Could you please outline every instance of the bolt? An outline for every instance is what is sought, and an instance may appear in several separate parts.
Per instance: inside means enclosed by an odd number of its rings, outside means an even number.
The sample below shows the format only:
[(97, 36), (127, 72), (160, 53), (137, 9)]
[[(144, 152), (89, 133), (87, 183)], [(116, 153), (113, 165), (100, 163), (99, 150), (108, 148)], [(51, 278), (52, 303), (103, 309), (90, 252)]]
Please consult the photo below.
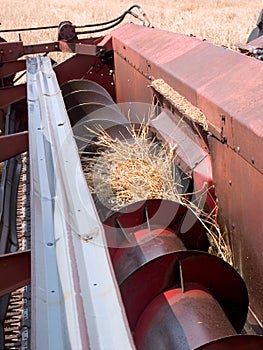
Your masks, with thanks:
[(258, 55), (262, 53), (262, 50), (256, 49), (254, 51), (253, 49), (253, 54), (256, 55)]
[(240, 147), (238, 145), (236, 148), (236, 152), (239, 153), (240, 151)]
[(92, 232), (89, 233), (84, 235), (79, 235), (80, 238), (86, 243), (93, 240), (98, 234), (99, 232), (99, 227), (95, 227)]

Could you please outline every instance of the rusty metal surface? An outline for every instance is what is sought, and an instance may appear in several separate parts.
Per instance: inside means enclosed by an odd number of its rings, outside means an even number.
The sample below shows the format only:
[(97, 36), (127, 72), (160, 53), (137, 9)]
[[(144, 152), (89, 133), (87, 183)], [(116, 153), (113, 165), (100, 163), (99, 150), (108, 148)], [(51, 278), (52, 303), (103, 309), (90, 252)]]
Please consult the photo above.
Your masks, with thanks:
[(0, 108), (4, 107), (8, 105), (18, 101), (26, 97), (26, 85), (24, 84), (20, 85), (18, 85), (10, 87), (2, 88), (0, 90)]
[(198, 289), (193, 289), (184, 293), (180, 288), (167, 291), (161, 294), (149, 304), (142, 314), (136, 326), (134, 338), (138, 350), (155, 350), (164, 349), (168, 350), (177, 349), (185, 349), (192, 350), (204, 344), (223, 337), (234, 335), (235, 331), (214, 297), (209, 292)]
[(244, 326), (246, 320), (248, 309), (248, 303), (249, 303), (246, 285), (241, 277), (232, 266), (215, 256), (208, 254), (201, 254), (187, 257), (180, 262), (181, 282), (182, 291), (183, 293), (193, 289), (193, 286), (201, 286), (212, 294), (219, 304), (228, 318), (236, 332), (240, 333)]
[[(239, 332), (244, 325), (247, 313), (248, 303), (246, 287), (236, 271), (220, 259), (207, 253), (196, 251), (181, 251), (166, 254), (154, 259), (143, 265), (126, 279), (120, 286), (120, 289), (131, 329), (133, 330), (140, 316), (145, 308), (156, 296), (165, 291), (176, 286), (181, 286), (183, 292), (196, 288), (209, 291), (215, 297), (227, 316), (234, 329)], [(187, 270), (183, 271), (183, 261), (187, 266), (191, 262), (192, 274), (188, 274)], [(206, 272), (207, 266), (211, 266), (210, 270)]]
[(216, 193), (218, 197), (220, 205), (221, 223), (228, 227), (235, 265), (247, 284), (251, 308), (261, 323), (263, 323), (263, 303), (262, 299), (263, 289), (262, 281), (263, 279), (262, 260), (263, 242), (262, 238), (263, 218), (262, 212), (263, 204), (263, 191), (262, 174), (230, 148), (213, 138), (209, 138), (209, 143), (213, 160), (213, 168), (216, 187)]
[(7, 77), (16, 73), (22, 70), (25, 70), (26, 64), (25, 65), (25, 60), (18, 60), (20, 61), (16, 61), (5, 63), (4, 65), (0, 66), (0, 78)]
[[(221, 48), (195, 38), (151, 28), (144, 28), (131, 24), (126, 24), (112, 32), (115, 56), (119, 57), (132, 67), (150, 82), (154, 78), (162, 77), (166, 82), (198, 108), (206, 115), (210, 131), (220, 138), (224, 139), (234, 149), (239, 147), (239, 153), (249, 161), (256, 158), (253, 165), (263, 172), (263, 158), (258, 155), (256, 150), (263, 148), (263, 126), (261, 114), (263, 103), (261, 96), (261, 80), (257, 78), (263, 73), (263, 66), (261, 62), (236, 52)], [(116, 65), (116, 77), (122, 80), (121, 72)], [(249, 77), (244, 85), (240, 83), (240, 76)], [(136, 91), (130, 91), (130, 95), (136, 95)], [(239, 144), (242, 135), (242, 145)]]
[(21, 52), (23, 52), (23, 43), (21, 42), (1, 42), (0, 45), (0, 54), (1, 62), (3, 63), (17, 60), (17, 58), (21, 56)]
[(263, 37), (261, 36), (253, 40), (246, 44), (238, 43), (236, 45), (241, 51), (248, 52), (252, 53), (254, 49), (262, 49), (263, 47)]
[(159, 294), (164, 290), (173, 287), (177, 282), (179, 277), (178, 262), (181, 257), (189, 255), (187, 251), (178, 251), (180, 252), (175, 252), (164, 255), (153, 260), (144, 265), (133, 274), (120, 285), (120, 289), (127, 316), (131, 329), (134, 330), (137, 322), (142, 312), (149, 303)]
[(5, 254), (0, 256), (0, 272), (1, 276), (0, 283), (0, 297), (15, 290), (30, 283), (31, 277), (30, 259), (31, 259), (30, 251), (28, 249), (27, 251)]
[(28, 150), (28, 132), (27, 131), (23, 132), (9, 135), (3, 136), (0, 137), (0, 162), (4, 161)]
[[(0, 42), (0, 51), (1, 63), (16, 61), (20, 57), (26, 55), (47, 52), (55, 52), (59, 51), (66, 52), (75, 52), (76, 47), (81, 51), (80, 45), (84, 45), (84, 51), (80, 52), (79, 53), (87, 54), (87, 53), (96, 55), (102, 53), (101, 48), (103, 48), (103, 53), (111, 48), (109, 40), (101, 40), (101, 38), (84, 38), (86, 39), (74, 40), (74, 42), (68, 43), (62, 41), (58, 41), (36, 44), (28, 45), (24, 45), (22, 41), (16, 42)], [(98, 47), (91, 45), (95, 42), (101, 42)], [(104, 42), (106, 46), (104, 50), (103, 42)]]
[(94, 44), (97, 45), (103, 46), (104, 47), (106, 52), (112, 51), (112, 38), (110, 34), (108, 35), (106, 35), (102, 37), (100, 37), (94, 40)]
[(221, 339), (218, 339), (210, 343), (197, 348), (196, 350), (231, 350), (235, 349), (242, 350), (262, 350), (263, 346), (263, 337), (261, 336), (238, 335), (237, 335), (236, 336), (232, 336)]
[(114, 55), (115, 75), (115, 84), (117, 101), (118, 103), (133, 102), (141, 102), (152, 103), (152, 90), (148, 87), (149, 83), (149, 79), (139, 72), (130, 64), (118, 55)]
[(66, 52), (79, 54), (86, 55), (94, 56), (98, 56), (105, 52), (105, 48), (103, 46), (99, 46), (90, 44), (74, 43), (70, 43), (62, 41), (61, 40), (58, 44), (59, 48), (62, 52)]
[(111, 62), (106, 64), (102, 63), (98, 57), (92, 56), (80, 55), (76, 55), (61, 63), (57, 65), (54, 68), (59, 84), (61, 85), (72, 79), (83, 79), (92, 80), (98, 83), (104, 87), (110, 94), (115, 101), (115, 91), (112, 71), (113, 67)]
[(120, 247), (130, 247), (137, 243), (136, 239), (134, 239), (134, 233), (142, 229), (157, 226), (170, 230), (176, 233), (182, 241), (184, 246), (188, 249), (206, 250), (208, 247), (208, 242), (200, 223), (196, 218), (193, 213), (187, 210), (186, 207), (182, 206), (175, 202), (169, 200), (155, 199), (150, 199), (152, 200), (141, 201), (128, 205), (117, 212), (106, 212), (104, 218), (102, 219), (108, 244), (113, 250)]
[(183, 243), (176, 235), (175, 233), (170, 230), (158, 228), (153, 228), (149, 229), (148, 228), (134, 232), (134, 234), (137, 244), (132, 247), (120, 247), (113, 256), (113, 265), (117, 280), (120, 285), (123, 282), (134, 272), (148, 262), (162, 255), (180, 250), (185, 250)]
[[(24, 45), (23, 50), (23, 55), (46, 52), (55, 52), (59, 51), (64, 52), (75, 52), (75, 47), (80, 44), (87, 45), (92, 45), (95, 39), (96, 38), (86, 38), (88, 39), (77, 40), (73, 43), (68, 43), (61, 41), (51, 42), (38, 44), (30, 45)], [(94, 52), (94, 50), (91, 51)]]

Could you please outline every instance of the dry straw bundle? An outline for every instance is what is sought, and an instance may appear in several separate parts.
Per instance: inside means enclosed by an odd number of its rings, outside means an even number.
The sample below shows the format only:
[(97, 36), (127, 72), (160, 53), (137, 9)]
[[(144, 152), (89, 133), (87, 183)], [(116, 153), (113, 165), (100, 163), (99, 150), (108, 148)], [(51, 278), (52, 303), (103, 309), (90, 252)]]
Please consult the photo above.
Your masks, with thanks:
[[(129, 137), (125, 139), (117, 138), (113, 138), (105, 131), (99, 130), (95, 132), (96, 140), (95, 142), (97, 151), (90, 156), (89, 152), (82, 152), (81, 157), (84, 173), (89, 187), (92, 193), (96, 193), (96, 195), (104, 205), (112, 209), (117, 210), (127, 205), (143, 199), (152, 199), (156, 198), (172, 200), (185, 206), (194, 213), (205, 229), (210, 243), (210, 252), (222, 258), (227, 262), (232, 263), (232, 258), (231, 251), (222, 234), (216, 220), (216, 215), (217, 207), (212, 213), (208, 213), (198, 206), (202, 202), (207, 190), (200, 193), (185, 193), (179, 177), (176, 172), (175, 160), (176, 154), (176, 148), (168, 145), (162, 145), (155, 139), (149, 137), (149, 125), (141, 125), (138, 130), (133, 126), (129, 130)], [(191, 198), (195, 198), (194, 202)]]
[(96, 156), (87, 160), (84, 165), (84, 170), (87, 181), (92, 191), (103, 200), (104, 204), (113, 209), (117, 210), (128, 204), (144, 199), (164, 198), (178, 201), (179, 197), (178, 186), (174, 186), (174, 177), (175, 167), (172, 158), (173, 151), (171, 148), (169, 153), (158, 143), (148, 138), (149, 130), (148, 126), (141, 126), (138, 131), (133, 127), (128, 129), (130, 137), (124, 141), (117, 138), (113, 139), (107, 132), (103, 131), (97, 135), (98, 139), (96, 143), (98, 147)]

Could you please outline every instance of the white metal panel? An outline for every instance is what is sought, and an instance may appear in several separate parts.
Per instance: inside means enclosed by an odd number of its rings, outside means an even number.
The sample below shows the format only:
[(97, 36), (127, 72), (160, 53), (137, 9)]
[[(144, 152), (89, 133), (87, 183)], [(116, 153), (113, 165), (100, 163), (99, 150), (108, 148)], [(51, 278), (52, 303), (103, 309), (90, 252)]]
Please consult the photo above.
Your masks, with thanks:
[(32, 319), (32, 347), (38, 349), (96, 349), (123, 350), (134, 349), (134, 346), (113, 272), (105, 242), (104, 232), (83, 174), (77, 149), (56, 77), (48, 57), (27, 58), (28, 99), (31, 183), (32, 257), (32, 299), (33, 304)]

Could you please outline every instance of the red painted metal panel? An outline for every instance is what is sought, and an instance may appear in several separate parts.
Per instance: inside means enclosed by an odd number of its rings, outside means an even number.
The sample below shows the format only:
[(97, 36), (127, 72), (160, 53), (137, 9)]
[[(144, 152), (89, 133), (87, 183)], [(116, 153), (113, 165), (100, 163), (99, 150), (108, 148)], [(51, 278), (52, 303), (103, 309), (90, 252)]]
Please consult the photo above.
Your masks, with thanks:
[(252, 53), (254, 49), (262, 49), (263, 47), (263, 37), (261, 36), (253, 40), (246, 44), (240, 43), (235, 44), (242, 50), (240, 51), (248, 52)]
[(0, 282), (0, 296), (2, 296), (24, 286), (30, 283), (31, 278), (30, 265), (30, 252), (28, 249), (27, 251), (12, 253), (8, 254), (0, 255), (0, 273), (1, 277)]
[(199, 205), (202, 210), (206, 203), (212, 211), (215, 207), (215, 197), (213, 185), (213, 179), (211, 158), (208, 152), (208, 148), (201, 136), (180, 116), (166, 109), (149, 123), (153, 127), (157, 134), (164, 144), (170, 144), (176, 146), (176, 157), (175, 162), (188, 176), (192, 176), (194, 180), (194, 190), (199, 198)]
[(0, 108), (1, 108), (8, 105), (18, 101), (26, 97), (26, 85), (24, 84), (20, 84), (22, 85), (18, 85), (10, 87), (0, 89)]
[(245, 335), (239, 335), (235, 336), (232, 336), (219, 339), (209, 343), (197, 348), (196, 350), (232, 350), (236, 349), (241, 350), (262, 350), (263, 346), (263, 337), (261, 336)]
[(202, 345), (209, 342), (222, 337), (234, 335), (235, 331), (214, 297), (206, 291), (199, 289), (193, 289), (184, 293), (179, 287), (165, 292), (157, 297), (147, 306), (137, 324), (135, 332), (135, 342), (138, 350), (181, 349), (193, 350)]
[[(134, 102), (142, 102), (150, 104), (152, 103), (153, 93), (149, 87), (149, 81), (147, 77), (143, 75), (135, 69), (127, 62), (120, 56), (116, 55), (114, 59), (115, 67), (116, 94), (117, 103)], [(143, 119), (143, 116), (139, 116), (139, 118)]]
[(24, 60), (21, 60), (17, 61), (9, 62), (1, 66), (0, 67), (0, 78), (7, 77), (16, 73), (22, 70), (25, 70), (26, 68), (26, 61)]
[(263, 323), (263, 287), (262, 283), (263, 279), (262, 261), (263, 241), (262, 237), (263, 229), (263, 217), (262, 213), (263, 203), (263, 189), (262, 174), (258, 171), (238, 154), (226, 145), (211, 137), (209, 141), (213, 163), (213, 169), (217, 194), (219, 201), (222, 225), (223, 227), (227, 225), (236, 267), (243, 277), (247, 285), (248, 289), (251, 308), (259, 320)]
[(136, 271), (142, 266), (148, 262), (160, 256), (164, 255), (168, 253), (173, 252), (180, 250), (185, 250), (185, 247), (182, 241), (177, 237), (175, 233), (170, 230), (160, 228), (151, 230), (147, 229), (140, 230), (135, 232), (134, 235), (138, 243), (132, 247), (126, 248), (127, 244), (117, 250), (114, 256), (113, 261), (113, 265), (117, 280), (119, 284), (123, 283), (130, 275)]
[(23, 50), (23, 43), (21, 42), (1, 42), (0, 45), (0, 57), (1, 63), (9, 62), (11, 61), (15, 61), (17, 58), (22, 56)]
[(262, 219), (263, 195), (262, 179), (263, 167), (263, 155), (260, 151), (263, 147), (263, 121), (262, 117), (263, 103), (262, 95), (263, 83), (259, 77), (263, 74), (263, 66), (262, 62), (236, 52), (219, 47), (192, 37), (166, 32), (158, 29), (144, 28), (131, 24), (126, 24), (112, 32), (112, 38), (113, 48), (115, 52), (117, 93), (123, 99), (134, 101), (138, 95), (135, 81), (128, 85), (129, 91), (122, 91), (127, 80), (123, 73), (127, 71), (130, 79), (135, 78), (144, 82), (144, 92), (140, 90), (141, 97), (150, 104), (149, 97), (145, 86), (154, 79), (161, 78), (203, 112), (207, 118), (209, 130), (213, 135), (225, 144), (215, 140), (211, 143), (217, 193), (219, 198), (219, 208), (224, 218), (231, 237), (235, 263), (241, 273), (244, 277), (248, 286), (252, 309), (263, 323), (262, 283), (261, 252), (263, 248), (263, 243), (261, 229), (263, 225)]
[(87, 38), (85, 39), (75, 40), (75, 41), (68, 43), (61, 41), (49, 42), (45, 43), (28, 45), (24, 45), (22, 41), (16, 42), (0, 42), (0, 53), (1, 63), (11, 62), (16, 60), (16, 59), (25, 55), (32, 54), (47, 52), (63, 51), (66, 52), (75, 52), (75, 46), (80, 44), (87, 45), (93, 44), (95, 40), (98, 40), (98, 38)]
[(75, 55), (69, 59), (53, 67), (60, 85), (70, 80), (75, 79), (85, 79), (92, 80), (98, 83), (104, 87), (111, 95), (115, 100), (115, 92), (112, 71), (111, 73), (112, 68), (111, 63), (105, 64), (101, 61), (99, 57), (84, 55)]
[(0, 162), (4, 161), (28, 150), (28, 133), (27, 131), (19, 133), (13, 134), (12, 134), (0, 137)]
[[(255, 150), (263, 147), (263, 125), (261, 113), (263, 107), (262, 92), (262, 81), (258, 78), (263, 72), (263, 66), (261, 62), (236, 52), (219, 47), (195, 38), (150, 28), (144, 28), (131, 24), (127, 24), (113, 31), (113, 47), (116, 55), (118, 55), (144, 76), (148, 77), (149, 82), (153, 79), (161, 77), (170, 85), (192, 103), (201, 109), (207, 117), (210, 130), (219, 138), (225, 137), (231, 147), (239, 147), (240, 154), (251, 162), (254, 157), (258, 157), (254, 165), (263, 173), (263, 158), (256, 154)], [(246, 84), (242, 83), (241, 77), (247, 77)], [(244, 145), (240, 147), (240, 134)], [(224, 115), (224, 121), (222, 124), (222, 115)]]
[(111, 51), (112, 49), (112, 40), (111, 35), (106, 35), (106, 36), (98, 38), (99, 39), (94, 40), (94, 44), (103, 46), (104, 47), (106, 52)]
[[(62, 41), (59, 41), (59, 49), (63, 52), (75, 53), (87, 55), (96, 56), (99, 54), (100, 50), (101, 49), (97, 46), (93, 44), (74, 43), (70, 43)], [(104, 51), (102, 47), (100, 48)]]

